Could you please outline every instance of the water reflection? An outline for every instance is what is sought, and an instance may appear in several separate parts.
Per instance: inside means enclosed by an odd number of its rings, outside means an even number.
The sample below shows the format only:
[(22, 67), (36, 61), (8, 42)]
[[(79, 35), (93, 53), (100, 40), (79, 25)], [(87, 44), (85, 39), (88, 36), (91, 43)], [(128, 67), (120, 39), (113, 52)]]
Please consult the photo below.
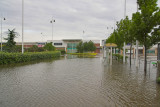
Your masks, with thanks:
[(137, 70), (133, 63), (132, 68), (127, 64), (124, 65), (120, 62), (114, 61), (112, 66), (105, 64), (102, 58), (78, 58), (74, 56), (69, 56), (56, 60), (48, 61), (22, 65), (23, 66), (18, 65), (10, 66), (9, 68), (5, 67), (0, 67), (0, 107), (120, 107), (118, 106), (127, 107), (135, 107), (139, 106), (146, 107), (156, 107), (160, 106), (160, 86), (155, 82), (156, 74), (156, 68), (152, 68), (150, 75), (144, 76), (143, 68)]

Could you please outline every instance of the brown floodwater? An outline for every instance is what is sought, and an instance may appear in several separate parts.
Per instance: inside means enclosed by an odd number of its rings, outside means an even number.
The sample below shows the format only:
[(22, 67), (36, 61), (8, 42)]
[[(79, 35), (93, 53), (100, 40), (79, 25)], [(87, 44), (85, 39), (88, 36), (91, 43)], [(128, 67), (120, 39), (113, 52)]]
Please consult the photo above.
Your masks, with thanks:
[(151, 66), (150, 74), (144, 75), (143, 68), (136, 69), (134, 62), (131, 67), (127, 64), (123, 64), (117, 61), (113, 61), (113, 66), (109, 66), (106, 61), (101, 58), (82, 58), (70, 57), (70, 59), (63, 58), (58, 60), (53, 60), (47, 61), (21, 65), (21, 64), (5, 66), (0, 66), (0, 107), (160, 107), (160, 85), (156, 83), (157, 69), (155, 66)]

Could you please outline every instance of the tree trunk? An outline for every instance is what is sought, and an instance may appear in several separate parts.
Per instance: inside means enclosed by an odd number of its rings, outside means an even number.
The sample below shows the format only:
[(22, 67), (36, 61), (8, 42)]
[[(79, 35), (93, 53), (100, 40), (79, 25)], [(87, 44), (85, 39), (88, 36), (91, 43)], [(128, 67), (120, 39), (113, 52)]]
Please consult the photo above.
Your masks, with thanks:
[(130, 50), (130, 68), (131, 66), (131, 55), (132, 45), (131, 43)]
[(147, 68), (147, 52), (146, 45), (144, 45), (145, 50), (144, 48), (145, 52), (144, 61), (144, 72), (146, 76)]

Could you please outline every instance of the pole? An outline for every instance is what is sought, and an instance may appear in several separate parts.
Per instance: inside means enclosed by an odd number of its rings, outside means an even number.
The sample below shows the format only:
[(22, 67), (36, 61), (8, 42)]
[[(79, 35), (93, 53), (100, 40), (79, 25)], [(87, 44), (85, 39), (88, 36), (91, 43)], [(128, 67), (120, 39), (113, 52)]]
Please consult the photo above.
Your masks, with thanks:
[[(125, 64), (125, 43), (124, 41), (124, 45), (123, 54), (123, 61)], [(125, 0), (124, 13), (124, 20), (126, 16), (126, 0)]]
[(110, 65), (112, 65), (112, 46), (111, 48), (110, 59)]
[[(82, 39), (83, 45), (83, 55), (84, 53), (84, 39), (85, 31), (83, 29), (83, 35)], [(84, 55), (83, 56), (84, 58)]]
[(123, 54), (123, 61), (125, 64), (125, 41), (124, 43)]
[[(136, 40), (136, 66), (138, 69), (138, 40)], [(137, 13), (138, 11), (138, 0), (137, 2)]]
[(54, 20), (53, 22), (53, 16), (52, 19), (52, 43), (53, 41), (53, 24)]
[(1, 18), (1, 52), (2, 50), (2, 16)]
[(138, 67), (138, 40), (136, 40), (136, 67)]
[(24, 52), (24, 42), (23, 44), (24, 40), (24, 36), (23, 38), (24, 34), (24, 0), (22, 0), (22, 55)]

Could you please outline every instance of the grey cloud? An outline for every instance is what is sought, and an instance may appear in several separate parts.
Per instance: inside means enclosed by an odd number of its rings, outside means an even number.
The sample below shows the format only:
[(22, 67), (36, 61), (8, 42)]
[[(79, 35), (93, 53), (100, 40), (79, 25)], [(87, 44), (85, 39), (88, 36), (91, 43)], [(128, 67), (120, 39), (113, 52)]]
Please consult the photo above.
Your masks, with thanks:
[[(25, 2), (25, 14), (24, 12), (25, 18), (25, 41), (40, 41), (43, 39), (42, 38), (40, 33), (42, 32), (46, 35), (44, 39), (44, 40), (51, 39), (51, 25), (50, 21), (52, 17), (53, 16), (56, 21), (54, 24), (54, 39), (61, 39), (78, 38), (82, 38), (83, 34), (82, 31), (84, 30), (86, 31), (85, 38), (102, 39), (106, 38), (106, 34), (108, 35), (113, 30), (107, 30), (107, 26), (113, 27), (114, 25), (114, 19), (115, 17), (117, 21), (124, 17), (124, 0), (24, 0)], [(0, 0), (0, 10), (7, 18), (7, 19), (4, 24), (4, 30), (7, 30), (9, 28), (16, 28), (17, 32), (21, 33), (21, 8), (22, 0)], [(127, 15), (131, 18), (132, 13), (136, 11), (136, 0), (127, 0)], [(21, 40), (21, 36), (15, 40)]]

